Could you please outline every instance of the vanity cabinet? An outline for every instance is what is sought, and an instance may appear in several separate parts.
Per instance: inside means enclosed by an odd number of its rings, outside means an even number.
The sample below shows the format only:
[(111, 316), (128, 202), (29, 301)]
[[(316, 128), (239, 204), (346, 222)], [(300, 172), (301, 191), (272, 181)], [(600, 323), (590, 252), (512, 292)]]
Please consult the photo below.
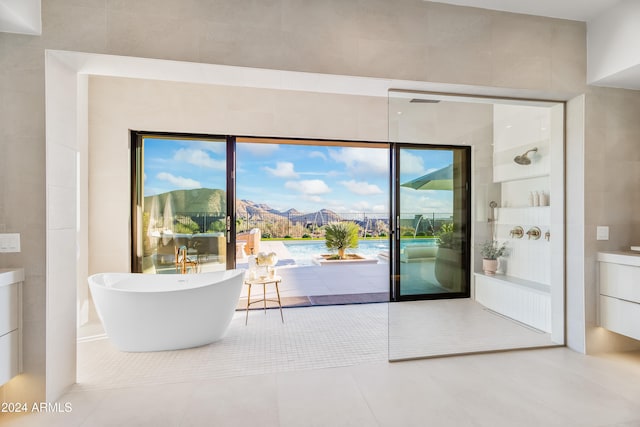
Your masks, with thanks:
[(635, 339), (640, 340), (640, 255), (631, 253), (619, 252), (598, 253), (599, 269), (599, 318), (600, 326), (612, 331)]
[(0, 269), (0, 387), (22, 371), (22, 283), (24, 279), (24, 274), (22, 269)]

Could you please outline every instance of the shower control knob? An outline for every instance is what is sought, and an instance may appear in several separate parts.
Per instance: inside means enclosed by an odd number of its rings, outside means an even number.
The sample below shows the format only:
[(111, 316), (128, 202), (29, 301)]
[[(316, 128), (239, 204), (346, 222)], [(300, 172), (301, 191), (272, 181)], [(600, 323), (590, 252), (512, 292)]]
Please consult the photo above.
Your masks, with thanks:
[(541, 230), (537, 227), (531, 227), (527, 232), (528, 238), (531, 239), (537, 240), (540, 238), (541, 234)]
[(510, 235), (512, 238), (516, 238), (520, 239), (523, 237), (524, 233), (523, 227), (517, 226), (510, 231)]

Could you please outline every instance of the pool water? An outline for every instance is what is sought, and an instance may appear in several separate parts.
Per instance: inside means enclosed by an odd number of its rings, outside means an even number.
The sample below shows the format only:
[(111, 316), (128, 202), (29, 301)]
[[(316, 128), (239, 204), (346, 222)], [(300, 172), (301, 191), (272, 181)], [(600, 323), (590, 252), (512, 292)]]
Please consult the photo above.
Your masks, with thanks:
[[(313, 257), (322, 254), (332, 253), (326, 247), (324, 240), (314, 240), (310, 241), (284, 241), (283, 243), (291, 255), (297, 265), (314, 265), (312, 261)], [(363, 256), (370, 258), (378, 259), (382, 262), (378, 256), (381, 253), (389, 253), (389, 240), (385, 239), (374, 239), (370, 240), (360, 240), (358, 248), (347, 250), (347, 253), (357, 253)], [(437, 239), (426, 239), (402, 239), (400, 247), (403, 248), (409, 245), (435, 246)]]

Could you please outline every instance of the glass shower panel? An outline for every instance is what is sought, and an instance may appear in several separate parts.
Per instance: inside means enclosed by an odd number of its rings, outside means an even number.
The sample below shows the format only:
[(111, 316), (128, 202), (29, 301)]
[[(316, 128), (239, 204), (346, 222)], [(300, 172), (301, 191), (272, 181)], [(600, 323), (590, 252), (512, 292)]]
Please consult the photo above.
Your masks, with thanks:
[[(470, 217), (469, 294), (451, 300), (444, 292), (434, 299), (401, 286), (408, 273), (408, 263), (403, 263), (404, 247), (400, 244), (393, 255), (399, 261), (392, 273), (396, 292), (389, 306), (389, 359), (395, 360), (511, 349), (563, 345), (564, 338), (564, 102), (494, 98), (390, 89), (388, 99), (389, 141), (399, 146), (411, 145), (406, 154), (415, 155), (416, 146), (441, 147), (443, 151), (460, 147), (470, 147)], [(402, 184), (410, 177), (404, 174), (411, 164), (401, 157), (394, 173), (397, 180), (394, 197), (397, 201), (395, 218), (400, 229), (411, 228), (415, 234), (429, 234), (429, 218), (435, 226), (438, 219), (412, 210), (417, 204), (404, 196)], [(507, 248), (495, 275), (483, 270), (482, 244), (494, 242)], [(436, 256), (445, 246), (441, 237), (437, 242)], [(438, 230), (433, 235), (446, 236), (446, 230)]]

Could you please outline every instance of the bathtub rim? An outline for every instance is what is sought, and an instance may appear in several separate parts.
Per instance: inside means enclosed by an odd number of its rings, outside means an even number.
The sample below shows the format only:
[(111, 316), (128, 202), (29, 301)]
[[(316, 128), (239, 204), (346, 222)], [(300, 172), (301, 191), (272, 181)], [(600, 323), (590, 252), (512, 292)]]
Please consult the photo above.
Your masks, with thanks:
[[(198, 273), (194, 273), (186, 275), (176, 274), (152, 274), (138, 273), (116, 272), (109, 272), (95, 273), (87, 277), (89, 287), (96, 286), (112, 292), (137, 293), (143, 294), (181, 292), (185, 292), (206, 287), (215, 285), (232, 279), (238, 276), (246, 274), (246, 269), (236, 268), (237, 269), (224, 270), (212, 272)], [(162, 277), (162, 280), (168, 280), (169, 277), (177, 279), (183, 276), (197, 277), (203, 282), (192, 286), (182, 288), (178, 287), (171, 289), (151, 289), (147, 290), (118, 288), (100, 283), (93, 278), (103, 275), (114, 275), (126, 277), (140, 277), (145, 276), (150, 278), (155, 277)], [(216, 281), (207, 281), (202, 278), (206, 276), (222, 275), (232, 272), (229, 276)], [(179, 284), (179, 279), (174, 282)]]

